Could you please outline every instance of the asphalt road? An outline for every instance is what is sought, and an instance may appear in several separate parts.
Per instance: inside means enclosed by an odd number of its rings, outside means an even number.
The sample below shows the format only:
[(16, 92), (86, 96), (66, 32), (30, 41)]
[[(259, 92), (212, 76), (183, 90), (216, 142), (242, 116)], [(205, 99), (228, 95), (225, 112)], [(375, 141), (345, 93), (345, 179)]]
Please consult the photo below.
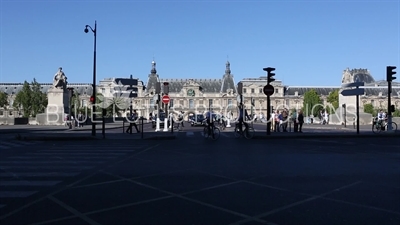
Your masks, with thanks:
[(287, 139), (236, 139), (223, 136), (217, 141), (195, 136), (191, 138), (180, 138), (173, 140), (144, 140), (122, 139), (117, 141), (112, 139), (64, 142), (46, 141), (0, 150), (0, 224), (213, 224), (386, 224), (400, 224), (400, 141), (398, 137), (306, 139), (299, 138)]

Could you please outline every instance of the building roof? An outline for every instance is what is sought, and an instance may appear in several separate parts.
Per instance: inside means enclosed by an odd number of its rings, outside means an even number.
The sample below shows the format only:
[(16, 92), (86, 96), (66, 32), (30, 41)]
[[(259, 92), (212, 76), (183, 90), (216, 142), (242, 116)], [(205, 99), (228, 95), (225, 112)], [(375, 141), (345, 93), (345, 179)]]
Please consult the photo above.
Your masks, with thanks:
[(313, 89), (315, 90), (317, 94), (322, 95), (329, 95), (329, 93), (334, 91), (340, 89), (340, 87), (330, 86), (332, 87), (326, 86), (327, 87), (315, 86), (302, 87), (296, 86), (288, 86), (285, 88), (284, 95), (291, 95), (295, 96), (296, 91), (299, 96)]

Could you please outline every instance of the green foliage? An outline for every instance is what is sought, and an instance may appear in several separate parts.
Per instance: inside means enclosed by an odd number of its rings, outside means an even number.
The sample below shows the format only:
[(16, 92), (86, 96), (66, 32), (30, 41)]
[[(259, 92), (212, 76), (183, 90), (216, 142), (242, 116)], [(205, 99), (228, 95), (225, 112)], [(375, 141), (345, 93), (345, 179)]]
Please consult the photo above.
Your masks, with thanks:
[(4, 107), (8, 106), (9, 102), (8, 104), (7, 95), (5, 92), (0, 92), (0, 107)]
[(368, 103), (369, 104), (364, 104), (364, 112), (366, 113), (373, 114), (371, 115), (376, 116), (376, 111), (373, 106), (372, 104)]
[(31, 84), (31, 91), (32, 89), (31, 96), (31, 102), (30, 100), (31, 106), (31, 114), (34, 118), (38, 113), (43, 113), (45, 110), (47, 106), (47, 95), (41, 91), (41, 87), (39, 83), (37, 82), (35, 78), (34, 79)]
[(32, 95), (32, 91), (30, 87), (30, 84), (26, 81), (25, 80), (21, 91), (18, 92), (15, 98), (13, 105), (13, 107), (17, 109), (18, 111), (23, 110), (23, 117), (29, 117), (32, 107), (30, 100)]
[(398, 109), (396, 109), (395, 112), (393, 112), (392, 116), (395, 117), (400, 117), (400, 110)]
[(21, 91), (18, 92), (16, 96), (14, 102), (12, 106), (18, 110), (23, 110), (23, 117), (35, 116), (39, 113), (44, 112), (45, 109), (47, 105), (47, 98), (46, 94), (41, 92), (41, 87), (39, 83), (34, 79), (32, 83), (30, 84), (26, 81), (25, 80)]
[(334, 91), (329, 94), (327, 98), (327, 102), (331, 103), (332, 107), (329, 107), (329, 114), (331, 114), (335, 113), (335, 111), (339, 106), (339, 91), (338, 89)]
[(304, 115), (311, 115), (317, 116), (319, 112), (319, 111), (323, 109), (322, 102), (318, 93), (313, 89), (310, 90), (304, 93), (303, 108)]

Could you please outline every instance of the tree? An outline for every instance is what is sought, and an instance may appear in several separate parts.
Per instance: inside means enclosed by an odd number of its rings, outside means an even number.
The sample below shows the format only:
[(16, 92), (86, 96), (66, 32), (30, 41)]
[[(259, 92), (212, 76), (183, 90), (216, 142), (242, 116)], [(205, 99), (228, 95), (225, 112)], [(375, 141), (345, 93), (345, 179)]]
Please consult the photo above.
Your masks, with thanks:
[(332, 107), (329, 108), (329, 114), (331, 114), (335, 113), (335, 111), (339, 106), (339, 90), (336, 90), (332, 92), (327, 96), (327, 102), (331, 103)]
[(367, 113), (372, 114), (374, 117), (376, 113), (376, 111), (373, 106), (372, 104), (368, 103), (369, 104), (364, 104), (364, 112)]
[(38, 83), (35, 78), (30, 85), (27, 81), (24, 81), (24, 83), (21, 91), (18, 92), (14, 101), (13, 106), (15, 108), (20, 111), (21, 110), (23, 110), (23, 117), (26, 117), (35, 116), (39, 113), (44, 112), (45, 109), (47, 105), (47, 98), (46, 94), (41, 91), (41, 87), (39, 83)]
[(316, 116), (320, 113), (318, 112), (323, 109), (322, 102), (317, 92), (313, 89), (310, 90), (304, 93), (303, 107), (304, 115), (307, 116), (312, 114), (312, 115)]
[(16, 96), (12, 107), (16, 108), (19, 112), (22, 108), (23, 112), (23, 117), (30, 117), (31, 107), (32, 106), (30, 102), (31, 101), (32, 91), (30, 87), (30, 84), (26, 81), (25, 80), (21, 91), (18, 92)]
[(43, 113), (45, 110), (47, 106), (48, 101), (47, 100), (47, 95), (41, 91), (41, 85), (37, 82), (35, 78), (34, 79), (31, 84), (31, 100), (30, 102), (31, 106), (31, 110), (30, 114), (34, 117), (39, 113)]
[(7, 93), (3, 92), (0, 92), (0, 107), (4, 107), (4, 108), (9, 105), (7, 98), (7, 96), (8, 98)]

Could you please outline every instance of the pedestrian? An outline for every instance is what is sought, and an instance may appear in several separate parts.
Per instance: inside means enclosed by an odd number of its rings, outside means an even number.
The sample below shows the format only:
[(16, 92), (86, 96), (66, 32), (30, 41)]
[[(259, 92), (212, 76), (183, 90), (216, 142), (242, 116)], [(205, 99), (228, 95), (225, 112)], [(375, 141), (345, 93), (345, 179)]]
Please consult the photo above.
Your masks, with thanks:
[(297, 116), (298, 128), (298, 132), (302, 133), (302, 127), (304, 123), (304, 116), (302, 110), (299, 110), (298, 117)]

